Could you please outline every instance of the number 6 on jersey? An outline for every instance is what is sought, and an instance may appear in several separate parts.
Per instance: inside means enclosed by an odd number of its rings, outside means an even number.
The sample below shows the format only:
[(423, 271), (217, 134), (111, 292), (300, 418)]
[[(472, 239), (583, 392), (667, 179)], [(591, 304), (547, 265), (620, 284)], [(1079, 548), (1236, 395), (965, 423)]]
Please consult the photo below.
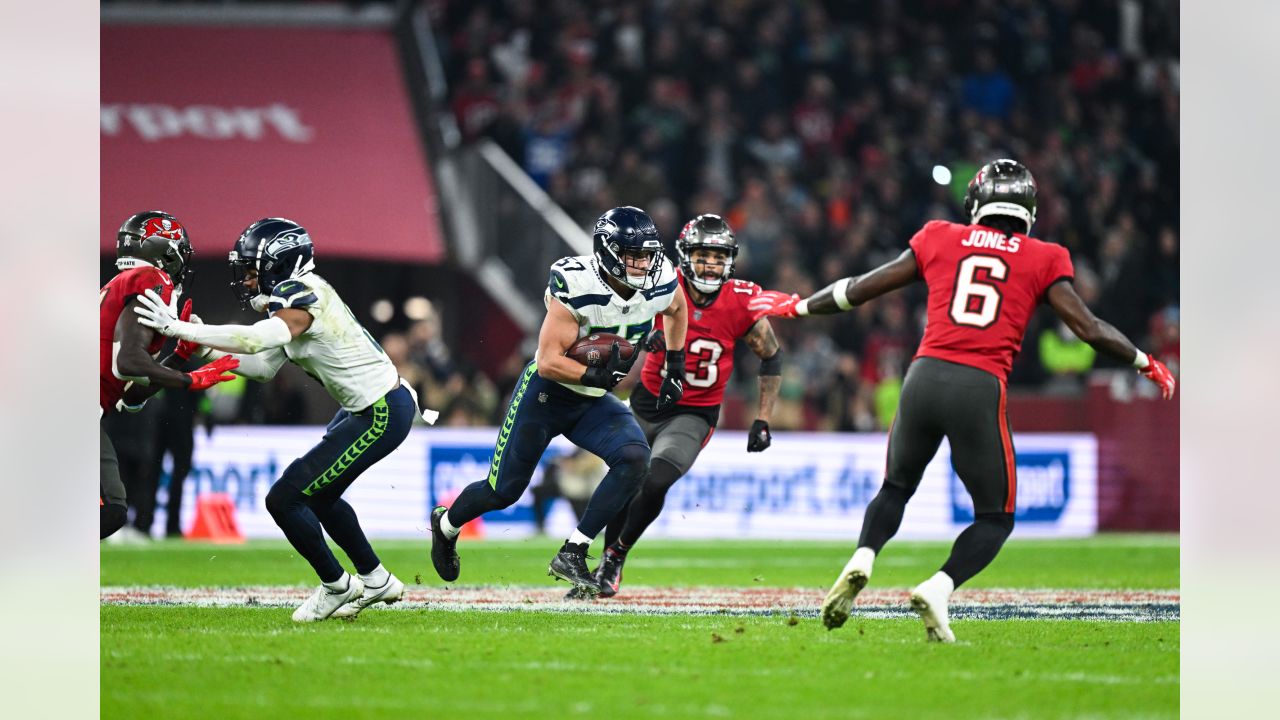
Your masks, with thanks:
[[(984, 329), (992, 325), (998, 317), (1002, 299), (999, 286), (988, 281), (1004, 282), (1008, 275), (1008, 266), (1004, 260), (998, 257), (985, 255), (972, 255), (965, 258), (959, 263), (949, 315), (956, 324)], [(979, 270), (986, 270), (985, 276), (981, 279), (977, 278)]]

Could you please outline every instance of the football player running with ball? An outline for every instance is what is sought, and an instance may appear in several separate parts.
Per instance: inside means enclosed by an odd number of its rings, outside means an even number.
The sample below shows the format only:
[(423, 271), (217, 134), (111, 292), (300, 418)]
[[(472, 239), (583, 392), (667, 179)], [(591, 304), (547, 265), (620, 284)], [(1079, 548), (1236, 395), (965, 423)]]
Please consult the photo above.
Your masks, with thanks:
[[(170, 214), (160, 211), (149, 211), (133, 215), (121, 225), (117, 237), (117, 275), (100, 290), (100, 418), (116, 410), (139, 412), (149, 397), (163, 388), (205, 389), (234, 377), (226, 373), (237, 366), (234, 358), (221, 359), (186, 374), (179, 368), (199, 348), (191, 343), (179, 343), (172, 354), (159, 363), (155, 358), (166, 339), (134, 321), (135, 314), (126, 310), (137, 309), (143, 293), (150, 291), (168, 302), (176, 299), (194, 253), (184, 226)], [(100, 428), (100, 538), (106, 538), (125, 525), (127, 513), (127, 500), (115, 450), (105, 431)], [(181, 316), (191, 317), (191, 300), (186, 301)]]
[(952, 465), (973, 500), (975, 521), (957, 537), (949, 559), (936, 574), (911, 590), (911, 603), (924, 622), (929, 641), (955, 642), (948, 620), (948, 603), (953, 590), (985, 568), (996, 556), (1014, 526), (1016, 491), (1015, 453), (1006, 414), (1006, 379), (1030, 318), (1038, 303), (1045, 300), (1077, 336), (1099, 351), (1129, 364), (1160, 388), (1165, 400), (1174, 396), (1175, 378), (1160, 361), (1141, 351), (1114, 327), (1094, 315), (1073, 289), (1073, 268), (1066, 248), (1028, 236), (1035, 219), (1037, 186), (1027, 167), (1004, 158), (984, 165), (969, 184), (964, 205), (972, 224), (931, 221), (918, 231), (900, 257), (863, 275), (842, 279), (806, 299), (780, 293), (762, 293), (772, 305), (766, 314), (782, 317), (835, 314), (922, 279), (928, 288), (927, 324), (923, 340), (905, 378), (895, 421), (890, 429), (884, 484), (866, 510), (858, 546), (822, 604), (822, 623), (831, 630), (847, 621), (855, 597), (870, 579), (875, 557), (899, 528), (905, 508), (944, 437), (950, 441)]
[(769, 423), (781, 383), (781, 357), (778, 343), (768, 319), (762, 317), (755, 304), (762, 289), (753, 283), (732, 278), (739, 246), (731, 228), (719, 215), (703, 214), (686, 223), (675, 245), (680, 262), (677, 277), (690, 310), (687, 339), (686, 391), (680, 402), (660, 410), (657, 406), (657, 394), (663, 380), (664, 320), (660, 318), (645, 347), (649, 351), (642, 369), (641, 382), (631, 394), (631, 408), (652, 448), (648, 474), (637, 496), (611, 521), (605, 531), (606, 548), (596, 572), (601, 597), (613, 597), (618, 591), (627, 554), (662, 510), (667, 492), (690, 468), (716, 428), (722, 398), (733, 368), (735, 342), (741, 337), (760, 359), (758, 412), (747, 437), (747, 452), (761, 452), (772, 444)]
[(510, 506), (521, 496), (550, 441), (559, 434), (604, 460), (609, 470), (593, 494), (579, 524), (549, 564), (548, 574), (572, 583), (576, 592), (594, 597), (600, 587), (585, 563), (588, 545), (636, 493), (648, 470), (650, 450), (644, 433), (625, 404), (610, 394), (639, 354), (636, 350), (624, 361), (617, 343), (599, 366), (586, 366), (564, 355), (578, 339), (599, 332), (618, 334), (636, 344), (650, 332), (655, 315), (663, 314), (667, 329), (666, 376), (656, 390), (656, 406), (661, 411), (681, 400), (684, 390), (687, 309), (674, 272), (665, 258), (657, 229), (647, 213), (635, 207), (618, 207), (603, 214), (594, 225), (592, 255), (563, 258), (552, 265), (544, 300), (547, 310), (540, 331), (536, 357), (525, 368), (515, 388), (493, 454), (488, 477), (465, 487), (450, 508), (436, 507), (431, 516), (433, 564), (440, 577), (454, 582), (461, 571), (455, 543), (462, 526), (485, 513)]
[[(314, 272), (313, 244), (305, 228), (284, 218), (265, 218), (250, 225), (237, 240), (229, 256), (234, 290), (244, 306), (269, 316), (253, 325), (208, 325), (181, 320), (160, 296), (144, 296), (139, 322), (166, 335), (204, 345), (212, 356), (230, 352), (240, 363), (235, 373), (260, 382), (270, 381), (286, 360), (295, 363), (324, 386), (341, 408), (327, 427), (324, 437), (313, 449), (290, 464), (266, 496), (266, 507), (294, 548), (309, 562), (323, 583), (292, 615), (294, 622), (313, 622), (332, 617), (350, 617), (376, 602), (394, 603), (403, 596), (404, 584), (384, 568), (359, 524), (355, 511), (341, 496), (358, 476), (403, 443), (418, 412), (416, 397), (400, 379), (396, 368), (327, 281)], [(325, 531), (342, 548), (357, 569), (358, 578), (347, 574), (325, 541)]]

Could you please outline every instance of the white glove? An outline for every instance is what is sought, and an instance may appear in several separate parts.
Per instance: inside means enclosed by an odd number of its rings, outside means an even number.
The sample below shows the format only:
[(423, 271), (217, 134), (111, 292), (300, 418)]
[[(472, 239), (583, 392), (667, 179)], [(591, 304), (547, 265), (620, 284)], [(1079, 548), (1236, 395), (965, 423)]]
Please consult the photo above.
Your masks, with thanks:
[(187, 325), (179, 319), (179, 315), (177, 307), (177, 294), (172, 294), (170, 302), (166, 304), (154, 290), (148, 289), (138, 296), (139, 305), (134, 311), (139, 315), (138, 322), (143, 325), (149, 327), (166, 336), (175, 337), (181, 325)]

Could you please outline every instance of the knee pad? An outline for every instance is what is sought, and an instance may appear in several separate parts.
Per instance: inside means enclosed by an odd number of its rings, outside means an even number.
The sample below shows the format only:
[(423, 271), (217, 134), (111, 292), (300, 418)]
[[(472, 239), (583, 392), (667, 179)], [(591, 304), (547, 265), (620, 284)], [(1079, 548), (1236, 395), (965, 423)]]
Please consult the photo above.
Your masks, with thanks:
[(286, 482), (278, 481), (272, 486), (266, 497), (265, 504), (268, 511), (274, 518), (285, 512), (297, 504), (303, 504), (305, 496), (296, 488)]
[(975, 515), (975, 522), (981, 522), (993, 525), (1003, 529), (1006, 535), (1010, 534), (1015, 524), (1013, 513), (979, 513)]
[(123, 527), (127, 520), (127, 506), (113, 503), (109, 503), (100, 507), (100, 539), (104, 539)]

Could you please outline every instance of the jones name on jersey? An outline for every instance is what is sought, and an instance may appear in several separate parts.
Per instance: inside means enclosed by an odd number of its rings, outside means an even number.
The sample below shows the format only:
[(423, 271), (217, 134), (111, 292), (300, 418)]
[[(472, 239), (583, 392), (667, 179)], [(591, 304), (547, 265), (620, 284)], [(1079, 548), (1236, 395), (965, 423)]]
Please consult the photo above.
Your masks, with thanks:
[[(663, 258), (660, 276), (652, 289), (638, 290), (628, 299), (623, 299), (605, 282), (593, 255), (564, 257), (552, 265), (544, 301), (548, 306), (553, 299), (563, 304), (578, 322), (580, 338), (596, 332), (615, 333), (636, 344), (653, 328), (653, 318), (671, 305), (678, 288), (675, 267)], [(606, 391), (602, 389), (567, 383), (560, 384), (583, 395), (602, 396)]]

